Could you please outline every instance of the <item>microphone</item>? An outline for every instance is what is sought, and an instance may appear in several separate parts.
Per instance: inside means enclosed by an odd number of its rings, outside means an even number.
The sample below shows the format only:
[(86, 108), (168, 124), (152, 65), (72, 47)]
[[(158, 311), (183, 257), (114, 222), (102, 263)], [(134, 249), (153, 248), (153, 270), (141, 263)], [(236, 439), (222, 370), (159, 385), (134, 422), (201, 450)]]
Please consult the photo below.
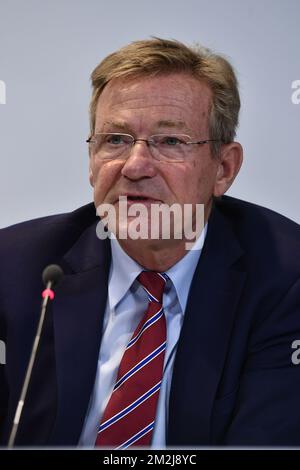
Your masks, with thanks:
[(44, 283), (46, 287), (42, 293), (42, 297), (43, 299), (41, 309), (40, 317), (30, 357), (26, 372), (18, 405), (16, 410), (8, 444), (8, 448), (12, 448), (14, 445), (25, 400), (34, 364), (39, 343), (47, 307), (49, 299), (53, 300), (55, 295), (52, 289), (56, 286), (63, 276), (63, 272), (59, 265), (52, 264), (48, 266), (43, 270), (42, 277)]
[(63, 276), (63, 272), (59, 265), (51, 264), (53, 265), (49, 265), (43, 270), (42, 277), (43, 281), (46, 286), (49, 282), (51, 283), (51, 287), (55, 287), (61, 279)]

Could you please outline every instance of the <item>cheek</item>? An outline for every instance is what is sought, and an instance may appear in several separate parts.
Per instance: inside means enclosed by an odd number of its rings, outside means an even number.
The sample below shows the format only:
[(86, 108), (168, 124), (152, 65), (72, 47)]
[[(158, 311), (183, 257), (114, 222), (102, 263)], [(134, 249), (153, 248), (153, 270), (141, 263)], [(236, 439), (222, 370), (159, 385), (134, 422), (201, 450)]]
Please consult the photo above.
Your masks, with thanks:
[(94, 198), (96, 203), (99, 204), (105, 200), (109, 190), (113, 187), (115, 182), (118, 178), (120, 174), (120, 166), (119, 162), (108, 162), (104, 163), (102, 162), (98, 162), (94, 160), (91, 165), (91, 169), (93, 174)]
[(205, 203), (209, 201), (213, 193), (216, 175), (216, 167), (214, 163), (212, 164), (211, 160), (207, 161), (204, 158), (200, 161), (193, 161), (188, 175), (185, 177), (186, 183), (186, 200), (188, 197), (191, 202)]

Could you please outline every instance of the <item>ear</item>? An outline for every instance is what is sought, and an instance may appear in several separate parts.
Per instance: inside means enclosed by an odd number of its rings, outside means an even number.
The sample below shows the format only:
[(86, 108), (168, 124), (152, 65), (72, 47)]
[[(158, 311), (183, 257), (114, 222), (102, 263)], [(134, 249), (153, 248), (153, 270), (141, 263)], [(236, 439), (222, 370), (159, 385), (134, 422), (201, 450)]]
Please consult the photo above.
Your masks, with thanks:
[(92, 166), (92, 158), (90, 154), (89, 156), (89, 181), (91, 186), (94, 187), (94, 176)]
[(214, 192), (213, 193), (215, 197), (221, 196), (229, 189), (239, 171), (242, 164), (243, 158), (243, 150), (241, 145), (237, 142), (233, 142), (229, 144), (223, 144), (221, 147), (219, 156), (214, 158), (218, 158), (218, 166), (214, 188)]

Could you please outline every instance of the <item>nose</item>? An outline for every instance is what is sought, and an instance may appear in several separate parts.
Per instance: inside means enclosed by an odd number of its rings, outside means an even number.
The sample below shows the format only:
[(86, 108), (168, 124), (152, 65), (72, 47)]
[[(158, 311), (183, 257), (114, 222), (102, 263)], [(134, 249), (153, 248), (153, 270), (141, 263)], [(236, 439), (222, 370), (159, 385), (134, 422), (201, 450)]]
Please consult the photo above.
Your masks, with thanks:
[(137, 140), (130, 149), (130, 153), (123, 166), (121, 173), (123, 176), (131, 180), (137, 180), (145, 178), (151, 178), (155, 176), (156, 172), (156, 160), (152, 156), (147, 142), (142, 140)]

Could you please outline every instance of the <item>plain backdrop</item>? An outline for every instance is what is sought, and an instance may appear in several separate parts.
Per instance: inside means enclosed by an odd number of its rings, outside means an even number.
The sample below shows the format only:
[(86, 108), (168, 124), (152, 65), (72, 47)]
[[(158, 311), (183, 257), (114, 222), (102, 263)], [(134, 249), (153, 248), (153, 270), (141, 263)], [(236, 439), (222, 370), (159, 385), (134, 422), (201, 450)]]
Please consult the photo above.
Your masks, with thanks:
[(299, 143), (300, 104), (292, 103), (292, 82), (300, 79), (300, 0), (153, 0), (149, 1), (137, 0), (0, 0), (0, 79), (6, 84), (6, 104), (0, 104), (0, 227), (45, 215), (69, 211), (92, 200), (92, 191), (88, 182), (88, 154), (85, 140), (88, 134), (88, 109), (91, 89), (89, 76), (92, 70), (107, 54), (132, 41), (157, 36), (177, 39), (188, 44), (197, 42), (224, 54), (231, 60), (238, 74), (242, 101), (242, 109), (237, 139), (244, 147), (244, 166), (228, 194), (266, 206), (300, 222), (299, 202), (300, 198), (299, 174), (300, 170)]

